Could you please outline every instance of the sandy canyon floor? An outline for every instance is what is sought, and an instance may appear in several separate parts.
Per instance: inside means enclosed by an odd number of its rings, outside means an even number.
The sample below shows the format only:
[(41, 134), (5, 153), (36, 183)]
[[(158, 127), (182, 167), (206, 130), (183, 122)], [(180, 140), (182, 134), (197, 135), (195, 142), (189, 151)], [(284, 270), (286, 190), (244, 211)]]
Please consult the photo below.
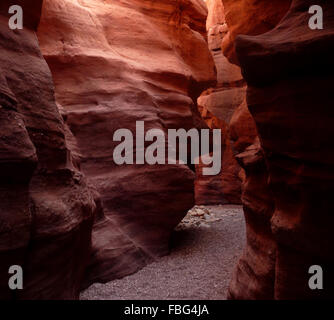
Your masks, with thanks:
[(159, 299), (163, 300), (204, 299), (226, 299), (227, 291), (232, 274), (245, 242), (245, 225), (242, 207), (234, 205), (226, 205), (222, 206), (202, 206), (193, 208), (176, 229), (171, 240), (171, 251), (170, 255), (163, 257), (136, 273), (127, 277), (104, 284), (94, 284), (81, 294), (81, 299), (96, 300), (152, 300)]

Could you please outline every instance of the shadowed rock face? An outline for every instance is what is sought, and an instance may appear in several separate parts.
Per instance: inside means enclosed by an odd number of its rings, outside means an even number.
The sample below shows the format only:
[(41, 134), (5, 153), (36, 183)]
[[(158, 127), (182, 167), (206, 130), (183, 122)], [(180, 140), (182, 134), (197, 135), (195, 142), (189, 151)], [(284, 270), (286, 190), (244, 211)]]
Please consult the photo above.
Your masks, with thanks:
[[(28, 1), (1, 1), (0, 10), (0, 227), (0, 299), (54, 299), (72, 299), (77, 298), (90, 250), (91, 232), (95, 207), (93, 199), (86, 185), (84, 177), (74, 166), (66, 139), (67, 131), (55, 102), (53, 84), (50, 71), (40, 52), (35, 32), (38, 24), (42, 1)], [(8, 26), (8, 8), (14, 4), (21, 5), (26, 15), (24, 30), (11, 31)], [(8, 287), (8, 270), (11, 265), (21, 265), (24, 271), (24, 290), (10, 291)]]
[[(244, 252), (239, 262), (232, 279), (229, 291), (229, 299), (274, 299), (274, 293), (276, 250), (276, 245), (272, 235), (270, 222), (274, 209), (274, 202), (268, 184), (268, 172), (263, 151), (260, 142), (255, 122), (248, 109), (247, 103), (244, 94), (243, 100), (234, 110), (229, 125), (229, 136), (235, 156), (239, 164), (243, 168), (241, 172), (242, 182), (242, 199), (246, 221), (247, 235), (247, 240)], [(224, 58), (236, 62), (233, 37), (237, 35), (234, 30), (240, 30), (254, 34), (267, 31), (276, 24), (277, 16), (272, 14), (276, 10), (272, 6), (264, 1), (250, 1), (246, 2), (240, 1), (223, 1), (226, 15), (227, 33), (223, 40), (223, 47)], [(254, 11), (258, 10), (258, 15), (251, 21), (250, 12), (254, 17)], [(247, 22), (235, 18), (237, 13)], [(282, 16), (280, 7), (276, 11)], [(227, 74), (235, 75), (235, 72), (227, 72)], [(237, 85), (243, 84), (239, 79)], [(258, 16), (263, 17), (258, 21)]]
[(130, 129), (134, 134), (136, 121), (145, 121), (145, 129), (160, 128), (166, 133), (169, 128), (182, 128), (189, 129), (203, 124), (196, 106), (196, 99), (202, 91), (215, 82), (215, 67), (204, 37), (207, 11), (202, 0), (169, 1), (97, 1), (45, 0), (42, 18), (38, 33), (42, 51), (51, 69), (56, 89), (56, 99), (76, 142), (76, 155), (82, 171), (96, 191), (99, 213), (93, 235), (93, 254), (87, 274), (87, 286), (91, 280), (104, 281), (136, 271), (150, 259), (168, 252), (168, 241), (170, 233), (194, 203), (194, 172), (185, 165), (158, 165), (152, 166), (145, 164), (117, 166), (113, 160), (113, 151), (119, 143), (113, 141), (114, 132), (121, 128)]
[[(243, 73), (248, 84), (247, 101), (259, 135), (268, 174), (268, 182), (273, 203), (272, 216), (270, 222), (276, 253), (274, 257), (272, 291), (268, 290), (267, 298), (286, 299), (334, 298), (334, 283), (331, 274), (334, 264), (334, 257), (332, 245), (334, 241), (332, 228), (334, 220), (331, 194), (334, 189), (333, 180), (333, 149), (331, 140), (334, 135), (332, 122), (333, 114), (331, 91), (334, 67), (332, 57), (334, 38), (334, 4), (327, 1), (318, 1), (324, 12), (324, 30), (311, 30), (308, 26), (309, 15), (308, 8), (315, 3), (307, 0), (294, 0), (286, 16), (273, 30), (258, 36), (241, 36), (236, 39), (236, 50)], [(250, 274), (259, 274), (260, 267), (254, 266), (251, 271), (243, 270), (233, 281), (231, 287), (231, 297), (241, 299), (256, 298), (266, 279), (255, 285)], [(321, 265), (324, 272), (324, 290), (310, 290), (308, 283), (310, 276), (308, 272), (311, 265)], [(251, 266), (252, 255), (246, 255), (242, 258)], [(264, 229), (259, 227), (254, 234), (260, 238)], [(252, 253), (261, 261), (262, 252), (256, 251)], [(267, 216), (260, 219), (260, 224), (267, 220)], [(242, 270), (243, 259), (237, 269)], [(252, 240), (248, 239), (248, 247), (252, 245)], [(266, 260), (271, 255), (267, 253)]]
[(275, 262), (276, 247), (271, 230), (270, 221), (273, 214), (274, 206), (272, 196), (268, 187), (268, 174), (262, 148), (261, 148), (254, 120), (248, 110), (246, 100), (238, 108), (233, 115), (230, 125), (230, 135), (237, 159), (240, 165), (245, 171), (242, 187), (242, 199), (246, 223), (247, 239), (246, 245), (242, 256), (235, 271), (229, 290), (229, 298), (240, 299), (270, 299), (274, 298)]

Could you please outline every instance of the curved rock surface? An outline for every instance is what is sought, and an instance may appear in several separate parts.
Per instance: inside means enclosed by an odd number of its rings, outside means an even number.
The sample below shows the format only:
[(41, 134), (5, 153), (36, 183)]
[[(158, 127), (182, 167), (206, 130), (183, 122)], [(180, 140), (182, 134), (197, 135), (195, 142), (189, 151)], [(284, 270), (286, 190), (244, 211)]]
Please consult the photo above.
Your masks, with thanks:
[[(200, 160), (199, 164), (196, 165), (195, 194), (195, 203), (199, 205), (214, 205), (226, 203), (228, 202), (225, 196), (223, 188), (223, 184), (222, 175), (225, 169), (221, 169), (220, 173), (216, 175), (203, 175), (203, 169), (208, 166), (201, 161), (208, 156), (212, 157), (214, 155), (211, 153), (208, 155), (204, 155)], [(198, 107), (200, 112), (201, 116), (206, 123), (210, 129), (221, 129), (221, 148), (222, 152), (221, 157), (221, 161), (223, 164), (224, 155), (224, 151), (226, 147), (226, 130), (227, 128), (225, 123), (216, 117), (203, 107), (199, 105)]]
[(201, 176), (202, 167), (198, 166), (195, 190), (196, 190), (196, 203), (209, 205), (213, 204), (230, 203), (237, 204), (241, 203), (241, 185), (242, 171), (235, 159), (229, 137), (229, 125), (234, 112), (241, 104), (245, 98), (246, 88), (239, 66), (230, 63), (227, 58), (223, 55), (221, 48), (222, 42), (228, 31), (225, 19), (224, 11), (222, 0), (208, 0), (207, 2), (209, 13), (207, 21), (208, 44), (215, 62), (217, 70), (217, 85), (205, 91), (198, 99), (199, 110), (203, 118), (211, 129), (216, 128), (222, 130), (222, 169), (220, 174), (215, 176)]
[[(75, 166), (66, 140), (67, 130), (55, 102), (53, 84), (50, 71), (40, 52), (35, 32), (39, 21), (42, 1), (1, 1), (0, 14), (0, 175), (0, 299), (72, 299), (77, 298), (90, 252), (91, 234), (95, 205), (84, 178)], [(8, 26), (8, 8), (14, 4), (22, 6), (26, 16), (23, 30), (10, 30)], [(9, 269), (13, 264), (23, 267), (24, 290), (10, 291), (8, 287)]]
[(51, 69), (55, 84), (57, 102), (77, 143), (76, 154), (81, 163), (81, 168), (100, 199), (100, 220), (96, 225), (93, 236), (93, 255), (87, 276), (87, 285), (91, 281), (105, 281), (134, 272), (150, 259), (168, 252), (168, 241), (170, 233), (194, 203), (194, 172), (185, 165), (151, 165), (143, 164), (117, 166), (113, 161), (113, 152), (118, 142), (113, 142), (113, 134), (117, 129), (125, 128), (135, 132), (136, 121), (145, 121), (145, 129), (159, 128), (166, 132), (170, 128), (183, 128), (187, 130), (203, 124), (196, 106), (196, 100), (200, 93), (215, 82), (215, 67), (204, 37), (207, 11), (202, 0), (191, 0), (175, 1), (129, 0), (118, 2), (104, 2), (93, 0), (74, 1), (70, 0), (45, 0), (42, 18), (38, 33), (42, 51)]
[[(190, 128), (205, 126), (197, 110), (196, 101), (200, 93), (215, 82), (215, 67), (204, 37), (207, 12), (203, 1), (125, 1), (114, 3), (95, 1), (44, 1), (42, 11), (42, 1), (19, 1), (1, 1), (0, 10), (0, 124), (0, 197), (0, 297), (4, 299), (76, 299), (81, 288), (95, 281), (105, 281), (135, 272), (154, 258), (167, 252), (170, 233), (194, 203), (194, 172), (186, 165), (139, 165), (117, 167), (112, 160), (114, 146), (113, 133), (118, 128), (134, 129), (137, 120), (145, 121), (146, 129)], [(8, 7), (13, 4), (22, 5), (24, 12), (24, 30), (13, 31), (8, 28)], [(11, 265), (21, 265), (24, 272), (24, 290), (12, 292), (8, 288), (8, 270)], [(47, 64), (40, 51), (39, 42), (46, 58)], [(39, 25), (38, 40), (35, 32)], [(44, 14), (40, 23), (41, 10)]]
[[(246, 221), (247, 233), (247, 243), (243, 254), (233, 276), (228, 297), (236, 299), (273, 299), (274, 295), (273, 282), (274, 284), (276, 247), (271, 230), (270, 221), (274, 210), (272, 196), (268, 187), (268, 173), (262, 148), (258, 136), (256, 125), (248, 109), (245, 94), (247, 88), (241, 75), (239, 67), (228, 62), (227, 58), (233, 62), (238, 63), (234, 50), (234, 38), (238, 31), (255, 34), (266, 31), (275, 26), (276, 17), (283, 16), (282, 7), (274, 9), (274, 4), (263, 1), (223, 1), (226, 15), (226, 22), (224, 28), (225, 34), (222, 38), (224, 50), (222, 54), (224, 63), (217, 64), (218, 74), (222, 74), (228, 81), (224, 81), (225, 96), (220, 94), (217, 99), (212, 99), (208, 105), (211, 111), (214, 103), (222, 110), (226, 110), (230, 112), (222, 116), (228, 116), (229, 125), (228, 136), (231, 141), (232, 150), (239, 164), (242, 168), (238, 175), (242, 181), (242, 199)], [(220, 47), (214, 42), (217, 53)], [(253, 15), (258, 9), (260, 14)], [(221, 109), (220, 105), (227, 105)]]
[[(334, 280), (329, 270), (333, 270), (334, 256), (332, 248), (334, 241), (332, 228), (334, 220), (331, 195), (333, 188), (333, 150), (331, 140), (334, 135), (332, 122), (333, 114), (331, 91), (334, 67), (331, 55), (334, 42), (334, 4), (327, 1), (317, 1), (324, 11), (324, 30), (311, 30), (308, 26), (310, 15), (308, 11), (313, 2), (308, 0), (294, 0), (289, 11), (282, 21), (272, 31), (256, 36), (241, 36), (237, 38), (236, 47), (239, 61), (248, 84), (247, 101), (259, 135), (268, 173), (268, 181), (273, 203), (273, 211), (270, 225), (276, 249), (274, 268), (274, 280), (267, 298), (288, 299), (334, 298)], [(232, 282), (231, 291), (233, 298), (256, 298), (261, 285), (265, 285), (265, 279), (256, 285), (255, 292), (249, 289), (254, 284), (245, 271), (242, 283)], [(325, 282), (323, 290), (311, 290), (308, 285), (310, 275), (308, 271), (311, 265), (320, 265), (323, 269)], [(261, 235), (263, 227), (256, 230), (257, 237)], [(248, 283), (247, 290), (241, 290), (243, 285)], [(262, 254), (255, 252), (259, 260)], [(256, 272), (260, 269), (255, 267), (252, 272)], [(265, 222), (267, 218), (263, 217), (260, 221)], [(271, 255), (267, 252), (266, 259)], [(248, 261), (253, 258), (248, 255)]]
[(274, 206), (273, 200), (268, 185), (268, 173), (262, 148), (261, 148), (255, 123), (248, 109), (246, 101), (244, 101), (235, 112), (232, 118), (230, 126), (230, 135), (238, 162), (245, 171), (242, 187), (242, 199), (246, 223), (247, 239), (245, 248), (233, 276), (229, 290), (229, 299), (274, 299), (275, 262), (276, 246), (271, 231), (270, 220), (273, 214)]
[(229, 31), (222, 44), (224, 54), (231, 61), (238, 64), (238, 60), (235, 51), (235, 37), (241, 34), (250, 35), (256, 35), (261, 34), (275, 27), (287, 12), (291, 4), (291, 0), (273, 0), (269, 1), (261, 0), (222, 0), (224, 6), (226, 21), (227, 22)]
[[(311, 30), (308, 26), (310, 0), (275, 1), (235, 0), (207, 0), (210, 13), (205, 30), (206, 7), (202, 0), (125, 0), (116, 2), (92, 0), (49, 0), (43, 1), (3, 0), (0, 5), (0, 283), (0, 299), (77, 299), (80, 289), (98, 281), (107, 281), (133, 273), (158, 256), (167, 253), (170, 233), (194, 203), (194, 184), (196, 180), (196, 202), (225, 200), (228, 195), (239, 196), (242, 179), (242, 197), (247, 227), (247, 243), (230, 285), (229, 296), (234, 299), (295, 299), (334, 298), (334, 280), (330, 273), (334, 267), (333, 204), (331, 198), (334, 188), (333, 111), (331, 97), (334, 69), (332, 54), (334, 47), (334, 4), (328, 1), (318, 0), (324, 11), (324, 30)], [(113, 151), (118, 143), (113, 141), (113, 133), (121, 127), (135, 132), (135, 123), (145, 121), (146, 130), (160, 127), (166, 134), (168, 128), (223, 128), (223, 170), (220, 177), (203, 179), (190, 165), (150, 165), (145, 164), (118, 166), (113, 162)], [(24, 8), (24, 29), (13, 31), (8, 28), (8, 7), (15, 3)], [(11, 265), (21, 265), (24, 272), (24, 290), (10, 291), (8, 287), (8, 270)], [(324, 290), (310, 290), (308, 269), (313, 265), (321, 265), (324, 273)], [(227, 59), (239, 65), (248, 86), (245, 100), (246, 87), (238, 66), (229, 63)], [(213, 59), (205, 41), (206, 30)], [(218, 85), (215, 84), (215, 64), (218, 70)], [(39, 43), (47, 61), (42, 56)]]

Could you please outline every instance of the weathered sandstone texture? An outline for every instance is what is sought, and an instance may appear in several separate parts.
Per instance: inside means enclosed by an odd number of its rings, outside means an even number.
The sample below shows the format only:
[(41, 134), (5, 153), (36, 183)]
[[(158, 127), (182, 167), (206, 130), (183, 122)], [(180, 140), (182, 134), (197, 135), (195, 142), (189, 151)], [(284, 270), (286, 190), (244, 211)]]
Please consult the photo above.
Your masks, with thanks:
[(217, 70), (217, 85), (207, 90), (199, 97), (198, 102), (201, 115), (210, 128), (222, 129), (222, 169), (220, 174), (216, 176), (201, 176), (201, 166), (198, 167), (198, 173), (196, 181), (196, 203), (200, 204), (241, 203), (241, 180), (242, 172), (240, 167), (234, 157), (229, 138), (229, 124), (234, 111), (245, 99), (246, 89), (245, 83), (242, 77), (239, 66), (231, 64), (223, 54), (221, 48), (222, 42), (228, 31), (225, 21), (224, 9), (222, 4), (222, 0), (208, 0), (207, 2), (209, 13), (207, 21), (208, 45), (214, 59)]
[(268, 187), (268, 174), (262, 149), (260, 145), (255, 123), (247, 107), (246, 101), (244, 101), (235, 112), (230, 123), (230, 135), (233, 146), (238, 162), (245, 171), (242, 187), (242, 199), (246, 223), (247, 239), (246, 245), (242, 256), (235, 271), (231, 284), (229, 292), (230, 298), (241, 299), (273, 299), (273, 293), (275, 270), (275, 259), (276, 247), (271, 230), (270, 222), (273, 212), (273, 199)]
[[(307, 11), (314, 1), (306, 0), (294, 0), (288, 13), (272, 31), (256, 36), (239, 36), (236, 41), (236, 50), (243, 74), (248, 84), (247, 99), (249, 110), (255, 122), (264, 159), (268, 174), (267, 182), (268, 186), (263, 194), (267, 199), (268, 189), (272, 200), (260, 208), (270, 207), (272, 202), (272, 215), (269, 209), (259, 220), (258, 228), (252, 227), (255, 232), (248, 236), (247, 248), (252, 247), (264, 233), (263, 224), (267, 222), (270, 215), (271, 236), (266, 233), (267, 242), (261, 241), (261, 248), (250, 254), (245, 254), (238, 266), (238, 275), (232, 282), (230, 291), (231, 297), (241, 299), (257, 298), (264, 287), (267, 295), (262, 298), (290, 299), (334, 298), (334, 284), (332, 272), (334, 265), (334, 254), (333, 247), (334, 239), (333, 228), (334, 222), (332, 194), (334, 187), (333, 157), (334, 153), (332, 139), (334, 135), (332, 99), (332, 89), (334, 66), (331, 54), (334, 49), (334, 3), (326, 1), (317, 1), (324, 11), (324, 30), (311, 30), (308, 26), (310, 15)], [(311, 290), (307, 284), (311, 275), (307, 272), (312, 265), (321, 265), (324, 273), (324, 290)], [(268, 262), (272, 256), (272, 287), (268, 287), (270, 277), (259, 277), (260, 265), (264, 259)], [(255, 207), (256, 201), (248, 196), (243, 202)], [(274, 255), (270, 244), (273, 240), (276, 247)], [(248, 190), (258, 192), (260, 184)], [(248, 267), (243, 270), (243, 260)], [(251, 264), (255, 258), (257, 266)], [(253, 282), (255, 273), (257, 282)], [(261, 177), (266, 177), (263, 170)], [(270, 275), (269, 269), (264, 273)], [(250, 184), (251, 175), (247, 178)], [(241, 155), (246, 161), (247, 157)]]
[(135, 121), (145, 121), (145, 129), (160, 128), (166, 132), (170, 128), (181, 128), (188, 129), (205, 125), (197, 110), (196, 101), (201, 92), (216, 82), (215, 66), (204, 38), (207, 12), (204, 2), (200, 0), (165, 0), (161, 1), (143, 0), (108, 1), (86, 0), (80, 1), (68, 0), (44, 0), (42, 20), (38, 32), (38, 36), (43, 54), (49, 64), (55, 84), (57, 102), (76, 141), (75, 153), (82, 170), (97, 195), (99, 212), (93, 235), (93, 254), (87, 273), (86, 286), (92, 281), (106, 281), (135, 271), (152, 258), (167, 253), (169, 234), (194, 204), (194, 186), (195, 172), (185, 165), (155, 165), (141, 164), (117, 166), (113, 160), (113, 151), (118, 142), (112, 141), (115, 130), (122, 128), (130, 129), (135, 135)]
[(256, 35), (261, 34), (275, 27), (287, 12), (291, 4), (291, 0), (272, 0), (268, 1), (262, 0), (222, 0), (224, 5), (226, 22), (228, 26), (228, 32), (222, 44), (224, 54), (232, 62), (237, 63), (238, 61), (235, 52), (235, 40), (236, 36), (241, 34), (252, 35)]
[[(134, 129), (136, 121), (145, 121), (146, 129), (190, 128), (206, 126), (197, 109), (196, 101), (201, 92), (215, 83), (215, 67), (204, 37), (207, 11), (202, 1), (125, 1), (114, 3), (98, 1), (43, 1), (29, 1), (1, 1), (0, 8), (0, 179), (0, 299), (76, 299), (80, 289), (95, 281), (107, 281), (136, 271), (156, 256), (167, 253), (170, 233), (194, 203), (194, 172), (187, 165), (168, 165), (152, 166), (141, 164), (118, 167), (113, 163), (113, 132), (119, 128)], [(24, 272), (24, 290), (12, 292), (8, 288), (8, 270), (11, 265), (21, 265)], [(13, 31), (8, 28), (8, 8), (13, 4), (22, 5), (24, 12), (24, 29)], [(42, 10), (43, 14), (37, 37), (36, 33)], [(39, 42), (46, 59), (46, 63), (40, 51)]]
[[(66, 137), (68, 132), (56, 105), (52, 79), (50, 71), (40, 52), (35, 32), (39, 21), (42, 1), (5, 1), (0, 4), (0, 299), (77, 299), (90, 251), (91, 235), (95, 205), (84, 178), (75, 166)], [(24, 30), (10, 30), (8, 26), (8, 8), (14, 4), (22, 6), (25, 13)], [(20, 265), (24, 271), (24, 290), (10, 291), (8, 287), (9, 269), (13, 265)]]
[[(203, 168), (208, 167), (201, 161), (208, 156), (212, 157), (214, 155), (211, 153), (208, 155), (203, 155), (199, 163), (195, 166), (196, 170), (195, 189), (195, 203), (199, 205), (215, 205), (219, 204), (228, 203), (224, 196), (222, 175), (223, 169), (221, 168), (220, 174), (214, 175), (203, 175)], [(224, 152), (225, 147), (226, 149), (226, 127), (225, 123), (216, 117), (211, 114), (208, 110), (199, 105), (198, 107), (202, 118), (206, 123), (210, 129), (217, 129), (221, 130), (221, 148), (222, 152), (221, 157), (221, 163), (223, 162)]]
[[(270, 299), (274, 298), (275, 265), (276, 245), (272, 235), (270, 222), (274, 208), (272, 196), (268, 184), (268, 171), (254, 120), (249, 112), (245, 95), (241, 104), (235, 109), (229, 124), (229, 137), (231, 141), (233, 151), (238, 162), (243, 169), (241, 173), (242, 181), (242, 195), (247, 231), (247, 241), (245, 249), (233, 276), (228, 297), (238, 299)], [(267, 31), (276, 25), (277, 16), (273, 14), (274, 10), (270, 4), (266, 5), (265, 1), (249, 1), (245, 3), (241, 1), (223, 1), (226, 15), (227, 34), (223, 39), (224, 56), (233, 62), (239, 62), (234, 57), (234, 38), (233, 30), (243, 30), (252, 34)], [(240, 16), (246, 13), (254, 15), (254, 10), (263, 10), (258, 13), (262, 16), (258, 23), (255, 16), (253, 24), (250, 20), (250, 16), (246, 16), (244, 25), (240, 19), (230, 19), (239, 12)], [(281, 8), (278, 8), (277, 13), (282, 16)]]

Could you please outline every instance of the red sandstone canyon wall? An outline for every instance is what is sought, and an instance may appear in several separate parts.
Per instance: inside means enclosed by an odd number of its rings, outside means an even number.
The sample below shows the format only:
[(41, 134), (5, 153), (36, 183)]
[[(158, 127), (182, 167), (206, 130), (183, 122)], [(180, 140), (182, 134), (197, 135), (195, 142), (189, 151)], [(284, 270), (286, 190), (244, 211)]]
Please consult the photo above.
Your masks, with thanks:
[(228, 27), (228, 31), (227, 35), (224, 39), (222, 45), (224, 55), (231, 61), (238, 64), (238, 60), (235, 51), (235, 40), (236, 36), (241, 34), (254, 35), (262, 34), (275, 27), (280, 20), (281, 20), (288, 10), (292, 0), (273, 0), (269, 1), (241, 0), (222, 0), (225, 11), (225, 17)]
[(201, 115), (210, 128), (218, 128), (222, 130), (222, 169), (220, 174), (215, 176), (201, 176), (201, 166), (198, 167), (198, 171), (195, 190), (196, 200), (196, 204), (215, 204), (230, 203), (239, 204), (241, 201), (241, 186), (243, 171), (235, 160), (229, 137), (229, 124), (234, 111), (242, 103), (245, 98), (246, 90), (245, 82), (241, 74), (239, 66), (230, 63), (227, 58), (223, 55), (221, 47), (222, 41), (226, 37), (228, 30), (225, 19), (224, 8), (221, 0), (210, 0), (206, 2), (209, 13), (207, 20), (208, 45), (214, 60), (217, 70), (217, 83), (215, 87), (209, 89), (202, 93), (198, 100)]
[[(95, 204), (86, 184), (85, 178), (74, 165), (71, 152), (67, 143), (67, 130), (55, 102), (53, 84), (50, 71), (40, 52), (35, 31), (39, 22), (42, 1), (1, 1), (0, 14), (0, 175), (0, 299), (72, 299), (77, 298), (90, 251), (91, 233)], [(8, 7), (14, 4), (20, 4), (26, 12), (24, 30), (13, 31), (8, 28)], [(24, 270), (24, 290), (10, 291), (8, 287), (8, 270), (11, 265), (20, 265)]]
[(246, 99), (233, 114), (230, 126), (230, 136), (237, 160), (245, 172), (242, 185), (242, 199), (246, 225), (246, 231), (247, 241), (244, 251), (236, 268), (231, 283), (229, 291), (229, 297), (236, 299), (274, 299), (275, 260), (276, 247), (271, 230), (270, 221), (273, 213), (274, 205), (271, 193), (268, 187), (268, 172), (265, 161), (264, 154), (259, 139), (255, 123), (248, 109)]
[[(334, 297), (334, 280), (330, 274), (334, 267), (333, 205), (331, 198), (334, 187), (333, 114), (332, 101), (334, 33), (334, 5), (330, 1), (318, 0), (324, 11), (324, 30), (311, 30), (308, 26), (310, 0), (207, 0), (209, 13), (206, 25), (207, 8), (202, 0), (124, 0), (120, 1), (76, 0), (3, 0), (0, 7), (0, 299), (77, 299), (81, 289), (95, 282), (104, 282), (133, 273), (157, 257), (167, 253), (170, 233), (194, 204), (238, 203), (241, 195), (246, 221), (247, 241), (230, 285), (229, 294), (230, 299), (309, 299)], [(200, 169), (183, 164), (151, 166), (147, 164), (117, 166), (112, 158), (116, 144), (112, 136), (117, 129), (125, 128), (134, 133), (136, 121), (145, 121), (146, 130), (159, 127), (165, 134), (168, 129), (222, 128), (222, 173), (215, 177), (202, 177)], [(8, 268), (18, 264), (24, 269), (24, 290), (10, 291), (8, 287)], [(24, 30), (8, 29), (8, 9), (14, 3), (24, 8)], [(312, 291), (308, 286), (310, 265), (320, 265), (324, 271), (324, 290)]]
[(118, 142), (113, 142), (113, 133), (121, 127), (135, 132), (136, 121), (145, 121), (145, 129), (158, 128), (166, 132), (170, 128), (183, 128), (188, 129), (198, 126), (202, 121), (196, 106), (196, 99), (204, 89), (215, 83), (215, 67), (204, 37), (207, 11), (204, 3), (200, 0), (172, 1), (131, 0), (114, 2), (57, 0), (45, 0), (38, 36), (43, 54), (51, 70), (55, 84), (56, 100), (77, 143), (76, 153), (81, 163), (81, 169), (96, 192), (104, 222), (98, 221), (93, 234), (93, 256), (87, 277), (95, 281), (104, 281), (136, 271), (150, 259), (168, 252), (169, 234), (194, 204), (194, 185), (195, 173), (185, 165), (153, 165), (143, 164), (118, 166), (112, 160), (114, 150)]
[[(0, 84), (1, 112), (0, 160), (1, 164), (0, 245), (0, 297), (6, 299), (76, 299), (81, 289), (96, 281), (106, 281), (135, 272), (157, 256), (168, 252), (169, 234), (194, 203), (194, 186), (195, 172), (185, 165), (138, 165), (117, 167), (112, 160), (114, 147), (113, 134), (119, 127), (134, 130), (136, 121), (145, 121), (146, 129), (193, 128), (205, 126), (197, 108), (196, 101), (201, 92), (215, 83), (216, 76), (214, 64), (205, 40), (206, 8), (202, 1), (125, 1), (114, 3), (95, 1), (58, 1), (19, 1), (14, 2), (23, 7), (25, 18), (24, 30), (14, 31), (8, 28), (8, 9), (12, 1), (2, 1), (0, 8), (1, 55), (0, 60), (1, 73)], [(14, 295), (8, 289), (8, 267), (15, 264), (24, 268), (24, 290)]]
[[(334, 4), (324, 1), (317, 1), (324, 11), (324, 30), (311, 30), (308, 25), (310, 15), (307, 11), (314, 2), (305, 0), (294, 0), (284, 18), (272, 30), (256, 36), (238, 36), (235, 43), (237, 57), (248, 85), (247, 100), (249, 110), (257, 130), (259, 138), (253, 145), (237, 156), (246, 168), (246, 178), (243, 193), (243, 198), (247, 227), (247, 245), (243, 256), (240, 261), (230, 288), (230, 297), (238, 299), (293, 299), (334, 298), (334, 283), (331, 274), (334, 258), (332, 247), (333, 240), (333, 205), (329, 196), (333, 189), (332, 156), (333, 152), (330, 141), (333, 136), (331, 121), (333, 117), (330, 85), (333, 81), (333, 64), (330, 53), (333, 49), (334, 23)], [(310, 290), (308, 283), (310, 275), (308, 271), (311, 265), (321, 265), (327, 277), (327, 284), (323, 290)], [(252, 187), (255, 171), (259, 180)], [(233, 31), (237, 26), (230, 22), (230, 27)], [(259, 189), (261, 185), (265, 187), (260, 196)], [(225, 9), (231, 4), (227, 0)], [(267, 6), (267, 2), (263, 1), (263, 7)], [(268, 11), (270, 17), (270, 4)]]

